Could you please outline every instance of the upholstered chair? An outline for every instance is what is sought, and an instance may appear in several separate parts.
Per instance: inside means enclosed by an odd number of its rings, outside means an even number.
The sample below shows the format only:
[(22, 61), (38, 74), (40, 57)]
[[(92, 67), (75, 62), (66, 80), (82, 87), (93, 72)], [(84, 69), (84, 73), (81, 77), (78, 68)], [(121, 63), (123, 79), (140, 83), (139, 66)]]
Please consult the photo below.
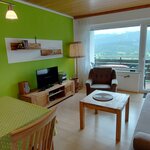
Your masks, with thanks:
[(117, 85), (118, 83), (116, 77), (116, 71), (114, 69), (110, 68), (106, 68), (96, 67), (98, 68), (93, 68), (90, 70), (88, 80), (86, 82), (86, 91), (87, 95), (94, 91), (95, 90), (103, 90), (116, 92), (117, 90)]

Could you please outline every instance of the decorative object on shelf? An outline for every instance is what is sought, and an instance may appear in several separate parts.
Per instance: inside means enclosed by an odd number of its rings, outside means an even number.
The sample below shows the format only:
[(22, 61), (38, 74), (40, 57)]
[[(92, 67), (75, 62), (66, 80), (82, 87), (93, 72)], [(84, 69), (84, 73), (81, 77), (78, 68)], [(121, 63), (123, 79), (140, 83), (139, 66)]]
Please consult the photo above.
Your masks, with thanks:
[(21, 41), (21, 43), (18, 43), (17, 48), (18, 49), (25, 49), (24, 45)]
[(104, 102), (109, 101), (113, 99), (113, 96), (111, 94), (105, 93), (98, 93), (94, 95), (93, 98), (95, 100)]
[(82, 44), (79, 40), (78, 42), (76, 42), (70, 43), (70, 47), (69, 56), (73, 58), (75, 58), (76, 63), (75, 64), (75, 75), (76, 73), (75, 77), (78, 78), (78, 58), (83, 57), (84, 57), (83, 45)]
[(41, 60), (45, 59), (58, 58), (63, 57), (63, 47), (62, 40), (46, 40), (36, 39), (36, 37), (32, 39), (14, 38), (5, 38), (7, 54), (8, 58), (8, 63), (24, 62), (26, 61)]
[(58, 76), (59, 80), (59, 84), (62, 84), (63, 81), (67, 80), (67, 74), (64, 72), (59, 72)]
[(37, 37), (35, 35), (35, 43), (37, 43)]
[(20, 95), (27, 94), (30, 92), (30, 87), (28, 81), (23, 81), (18, 83), (19, 93)]
[(11, 50), (17, 50), (18, 48), (18, 44), (20, 43), (10, 43)]
[(41, 49), (41, 44), (39, 43), (28, 43), (28, 40), (22, 40), (22, 41), (15, 43), (10, 43), (11, 47), (11, 50), (15, 50), (26, 49)]
[(41, 56), (46, 56), (51, 55), (62, 54), (62, 53), (61, 49), (42, 49), (41, 52)]
[(28, 40), (23, 40), (22, 42), (24, 46), (25, 49), (29, 48), (28, 47)]
[(39, 43), (28, 43), (28, 49), (41, 49), (41, 44)]
[(8, 5), (8, 10), (7, 10), (5, 18), (8, 19), (9, 19), (13, 20), (18, 19), (17, 15), (13, 9), (13, 5), (14, 7), (15, 5), (9, 2), (8, 2), (1, 0), (0, 0), (0, 4), (1, 3)]
[(28, 47), (28, 41), (26, 40), (22, 40), (22, 41), (15, 43), (10, 43), (11, 49), (12, 50), (25, 49), (29, 48)]

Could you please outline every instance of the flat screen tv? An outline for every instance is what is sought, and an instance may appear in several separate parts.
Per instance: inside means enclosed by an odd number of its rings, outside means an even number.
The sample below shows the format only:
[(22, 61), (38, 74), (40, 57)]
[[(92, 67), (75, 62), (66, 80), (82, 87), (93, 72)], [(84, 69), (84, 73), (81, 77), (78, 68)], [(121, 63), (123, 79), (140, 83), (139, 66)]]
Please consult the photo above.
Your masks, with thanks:
[(56, 66), (54, 67), (46, 68), (44, 69), (36, 70), (37, 84), (38, 89), (44, 89), (48, 88), (52, 86), (56, 83), (58, 83), (59, 80), (58, 75), (58, 67)]

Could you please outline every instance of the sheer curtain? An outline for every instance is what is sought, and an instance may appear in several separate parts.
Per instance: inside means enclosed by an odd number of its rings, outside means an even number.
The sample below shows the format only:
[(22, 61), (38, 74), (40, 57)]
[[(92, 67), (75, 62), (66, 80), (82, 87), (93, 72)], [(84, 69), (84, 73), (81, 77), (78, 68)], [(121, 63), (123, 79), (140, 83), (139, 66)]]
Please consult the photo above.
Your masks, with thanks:
[(91, 67), (91, 63), (90, 54), (91, 54), (90, 47), (90, 36), (91, 38), (90, 34), (91, 34), (90, 30), (90, 26), (88, 22), (84, 21), (81, 21), (79, 20), (74, 22), (75, 28), (74, 27), (75, 38), (74, 36), (75, 41), (81, 41), (83, 44), (85, 57), (81, 58), (78, 59), (78, 76), (80, 80), (80, 82), (84, 84), (88, 77), (88, 74)]

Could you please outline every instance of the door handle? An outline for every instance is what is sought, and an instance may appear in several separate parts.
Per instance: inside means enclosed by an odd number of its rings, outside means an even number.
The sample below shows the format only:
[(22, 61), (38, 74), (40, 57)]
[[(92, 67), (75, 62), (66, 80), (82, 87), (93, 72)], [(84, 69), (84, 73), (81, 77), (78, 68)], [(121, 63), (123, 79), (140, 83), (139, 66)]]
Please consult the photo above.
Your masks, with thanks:
[(130, 76), (131, 75), (128, 75), (124, 76), (124, 78), (129, 78)]

